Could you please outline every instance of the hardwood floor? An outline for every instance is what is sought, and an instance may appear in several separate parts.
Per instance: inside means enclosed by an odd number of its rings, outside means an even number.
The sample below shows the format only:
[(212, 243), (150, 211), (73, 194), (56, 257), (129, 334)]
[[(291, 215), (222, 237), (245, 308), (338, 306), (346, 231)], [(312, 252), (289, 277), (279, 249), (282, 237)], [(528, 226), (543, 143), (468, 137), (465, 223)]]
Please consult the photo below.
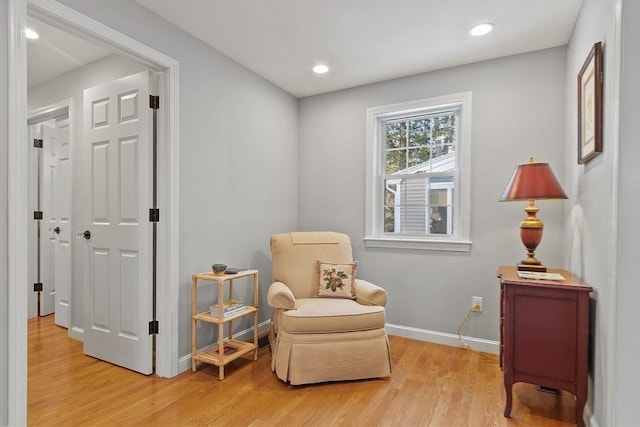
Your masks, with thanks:
[(391, 378), (292, 387), (279, 381), (270, 370), (270, 349), (261, 349), (258, 362), (241, 359), (226, 367), (224, 382), (219, 381), (217, 367), (202, 364), (196, 373), (185, 372), (171, 379), (144, 376), (83, 355), (82, 343), (67, 337), (67, 330), (54, 325), (52, 317), (29, 319), (28, 358), (28, 424), (32, 426), (97, 426), (102, 425), (135, 426), (339, 426), (571, 426), (575, 399), (567, 393), (559, 396), (537, 391), (534, 385), (515, 384), (512, 418), (503, 418), (504, 392), (501, 372), (495, 355), (417, 341), (394, 336), (390, 337), (393, 373)]

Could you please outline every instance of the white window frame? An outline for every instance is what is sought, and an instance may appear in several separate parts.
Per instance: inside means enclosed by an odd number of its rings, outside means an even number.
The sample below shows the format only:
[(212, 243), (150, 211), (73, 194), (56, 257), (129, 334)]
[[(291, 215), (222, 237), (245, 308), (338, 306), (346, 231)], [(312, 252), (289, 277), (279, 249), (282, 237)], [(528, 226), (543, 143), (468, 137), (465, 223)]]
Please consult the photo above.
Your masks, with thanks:
[[(367, 109), (366, 160), (366, 212), (365, 222), (366, 230), (364, 240), (367, 247), (465, 252), (469, 252), (471, 247), (470, 232), (470, 155), (471, 115), (472, 95), (471, 91), (454, 94), (370, 108)], [(461, 110), (456, 144), (455, 189), (453, 199), (453, 234), (445, 236), (426, 235), (420, 236), (390, 233), (385, 233), (383, 229), (384, 176), (384, 141), (382, 123), (390, 119), (421, 114), (429, 114), (454, 108)]]

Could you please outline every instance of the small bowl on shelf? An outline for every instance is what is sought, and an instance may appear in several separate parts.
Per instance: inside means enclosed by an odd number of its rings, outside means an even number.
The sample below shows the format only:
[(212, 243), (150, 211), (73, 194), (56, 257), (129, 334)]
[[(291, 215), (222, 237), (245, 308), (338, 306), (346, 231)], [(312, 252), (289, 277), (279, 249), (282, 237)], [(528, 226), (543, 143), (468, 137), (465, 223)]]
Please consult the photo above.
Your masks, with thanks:
[(225, 264), (213, 264), (212, 266), (212, 270), (214, 275), (223, 275), (227, 267)]

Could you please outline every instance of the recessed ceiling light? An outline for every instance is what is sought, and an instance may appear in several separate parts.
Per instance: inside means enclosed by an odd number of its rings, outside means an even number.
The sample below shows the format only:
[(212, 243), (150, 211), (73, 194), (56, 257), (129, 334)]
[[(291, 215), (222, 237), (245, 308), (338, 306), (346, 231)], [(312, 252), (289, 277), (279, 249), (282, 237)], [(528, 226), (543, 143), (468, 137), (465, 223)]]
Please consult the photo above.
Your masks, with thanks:
[(468, 32), (473, 36), (481, 36), (487, 34), (493, 30), (494, 26), (494, 24), (490, 23), (484, 23), (475, 26)]
[(39, 38), (39, 34), (35, 31), (29, 28), (28, 27), (25, 31), (25, 35), (27, 39), (37, 39)]
[(313, 71), (318, 74), (323, 74), (328, 72), (329, 70), (328, 66), (327, 66), (323, 64), (320, 64), (313, 67)]

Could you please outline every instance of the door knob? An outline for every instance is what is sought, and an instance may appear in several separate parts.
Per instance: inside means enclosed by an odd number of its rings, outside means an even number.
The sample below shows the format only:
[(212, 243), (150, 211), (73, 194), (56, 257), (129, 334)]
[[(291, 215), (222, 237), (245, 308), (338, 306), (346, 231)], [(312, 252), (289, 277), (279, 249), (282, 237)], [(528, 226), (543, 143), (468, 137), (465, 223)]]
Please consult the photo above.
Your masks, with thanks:
[(83, 232), (78, 232), (77, 234), (77, 238), (79, 239), (83, 238), (88, 240), (91, 238), (91, 234), (89, 230), (87, 230)]
[(57, 234), (60, 234), (60, 230), (61, 231), (59, 226), (55, 226), (57, 227), (53, 228), (53, 232)]

